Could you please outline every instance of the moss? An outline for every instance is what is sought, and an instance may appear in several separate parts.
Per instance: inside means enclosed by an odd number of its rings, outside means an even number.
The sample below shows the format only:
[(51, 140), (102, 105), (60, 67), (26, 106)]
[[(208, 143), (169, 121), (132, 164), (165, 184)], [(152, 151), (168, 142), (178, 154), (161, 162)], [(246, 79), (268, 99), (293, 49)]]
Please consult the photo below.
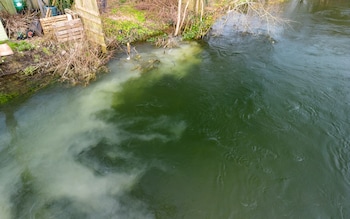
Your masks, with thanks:
[(0, 93), (0, 105), (4, 104), (8, 102), (16, 97), (20, 96), (16, 93), (14, 93), (8, 94)]

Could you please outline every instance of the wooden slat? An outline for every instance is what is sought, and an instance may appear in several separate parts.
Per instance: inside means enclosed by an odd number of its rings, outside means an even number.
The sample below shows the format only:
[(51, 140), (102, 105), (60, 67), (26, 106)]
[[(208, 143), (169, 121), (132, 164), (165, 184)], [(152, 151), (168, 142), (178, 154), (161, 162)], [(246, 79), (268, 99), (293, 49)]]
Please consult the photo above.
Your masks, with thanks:
[(79, 6), (81, 5), (77, 3), (79, 2), (76, 2), (76, 6), (75, 6), (77, 11), (83, 11), (91, 16), (95, 16), (96, 17), (100, 16), (100, 15), (97, 4), (95, 5), (86, 5), (85, 7), (83, 6)]
[(58, 22), (66, 21), (68, 20), (67, 15), (58, 15), (60, 16), (56, 16), (47, 18), (41, 18), (40, 21), (44, 34), (52, 34), (53, 30), (53, 24), (57, 23)]
[(78, 27), (76, 28), (66, 29), (58, 31), (56, 31), (56, 35), (57, 37), (62, 35), (71, 34), (81, 34), (81, 33), (84, 29), (82, 27)]
[(61, 37), (59, 40), (59, 42), (64, 42), (74, 40), (80, 40), (83, 38), (80, 36), (70, 36), (68, 37)]
[(80, 19), (76, 19), (74, 20), (66, 21), (56, 22), (54, 25), (55, 28), (58, 28), (68, 26), (81, 26), (82, 24), (81, 20)]
[(84, 30), (83, 25), (80, 19), (79, 18), (77, 19), (73, 19), (75, 20), (56, 22), (58, 23), (53, 24), (53, 29), (54, 27), (56, 37), (59, 42), (64, 42), (70, 40), (75, 40), (82, 39), (84, 35)]
[[(14, 5), (12, 0), (1, 0), (0, 9), (1, 10), (3, 9), (11, 14), (15, 14), (16, 13), (16, 9)], [(4, 8), (1, 7), (3, 6)]]
[(92, 41), (101, 45), (102, 51), (105, 52), (107, 47), (105, 43), (104, 34), (102, 26), (102, 23), (98, 7), (96, 0), (75, 0), (75, 9), (79, 15), (82, 19), (84, 24), (85, 32), (87, 39)]
[(79, 16), (78, 13), (75, 12), (70, 9), (66, 9), (68, 8), (64, 9), (65, 14), (68, 14), (72, 16), (72, 19), (76, 19), (80, 17)]

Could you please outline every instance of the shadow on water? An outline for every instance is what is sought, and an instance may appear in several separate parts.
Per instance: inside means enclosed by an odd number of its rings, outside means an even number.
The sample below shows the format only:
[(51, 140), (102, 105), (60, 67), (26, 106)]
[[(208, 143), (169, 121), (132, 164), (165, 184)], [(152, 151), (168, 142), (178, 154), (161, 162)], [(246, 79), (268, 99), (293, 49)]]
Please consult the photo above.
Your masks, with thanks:
[(17, 130), (18, 124), (15, 114), (17, 108), (12, 105), (5, 105), (7, 106), (3, 106), (0, 108), (0, 112), (2, 112), (5, 118), (5, 132), (7, 132), (9, 133), (11, 137), (11, 141), (14, 141), (16, 138), (17, 134)]

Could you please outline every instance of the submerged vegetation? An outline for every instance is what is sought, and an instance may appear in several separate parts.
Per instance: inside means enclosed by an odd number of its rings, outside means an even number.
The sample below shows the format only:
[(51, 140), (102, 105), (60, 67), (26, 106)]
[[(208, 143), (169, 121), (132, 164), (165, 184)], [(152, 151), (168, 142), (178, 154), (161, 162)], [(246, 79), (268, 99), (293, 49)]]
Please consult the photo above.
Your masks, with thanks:
[(0, 92), (0, 104), (3, 104), (14, 98), (18, 96), (19, 95), (15, 93), (11, 94), (5, 94)]

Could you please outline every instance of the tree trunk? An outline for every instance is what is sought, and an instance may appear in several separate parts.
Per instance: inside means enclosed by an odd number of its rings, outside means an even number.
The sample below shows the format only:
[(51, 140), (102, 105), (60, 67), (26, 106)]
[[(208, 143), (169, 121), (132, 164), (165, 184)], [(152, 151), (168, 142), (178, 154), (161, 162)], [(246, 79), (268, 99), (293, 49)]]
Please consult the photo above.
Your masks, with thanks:
[(176, 29), (174, 34), (176, 37), (179, 33), (180, 26), (181, 20), (181, 14), (182, 4), (182, 0), (178, 0), (178, 9), (177, 20)]

